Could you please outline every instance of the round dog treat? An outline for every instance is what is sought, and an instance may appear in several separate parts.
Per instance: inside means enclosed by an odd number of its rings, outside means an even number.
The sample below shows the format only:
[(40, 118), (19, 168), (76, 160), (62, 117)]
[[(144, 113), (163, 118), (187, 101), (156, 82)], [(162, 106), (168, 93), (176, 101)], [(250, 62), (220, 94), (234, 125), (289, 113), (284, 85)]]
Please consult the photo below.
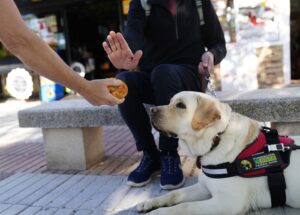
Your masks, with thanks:
[(122, 81), (121, 81), (122, 83), (118, 86), (108, 86), (108, 89), (111, 94), (117, 98), (120, 99), (124, 98), (127, 94), (128, 92), (128, 88), (126, 84)]

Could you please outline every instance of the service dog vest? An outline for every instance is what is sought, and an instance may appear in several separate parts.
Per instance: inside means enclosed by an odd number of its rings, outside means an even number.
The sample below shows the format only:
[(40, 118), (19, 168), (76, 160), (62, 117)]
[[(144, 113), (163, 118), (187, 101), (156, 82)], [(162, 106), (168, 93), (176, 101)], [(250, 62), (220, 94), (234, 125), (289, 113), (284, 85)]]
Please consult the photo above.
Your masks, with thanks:
[[(286, 188), (285, 179), (283, 173), (284, 169), (289, 165), (291, 152), (293, 150), (300, 149), (300, 146), (295, 145), (293, 139), (286, 136), (279, 136), (277, 130), (265, 127), (262, 127), (259, 135), (256, 140), (245, 148), (237, 157), (233, 162), (229, 163), (229, 162), (216, 165), (210, 165), (202, 166), (202, 170), (205, 175), (212, 178), (223, 178), (235, 176), (246, 177), (253, 177), (268, 176), (268, 184), (271, 196), (272, 207), (281, 206), (285, 204), (286, 200), (285, 190)], [(197, 159), (197, 166), (201, 168), (199, 160), (199, 156)]]

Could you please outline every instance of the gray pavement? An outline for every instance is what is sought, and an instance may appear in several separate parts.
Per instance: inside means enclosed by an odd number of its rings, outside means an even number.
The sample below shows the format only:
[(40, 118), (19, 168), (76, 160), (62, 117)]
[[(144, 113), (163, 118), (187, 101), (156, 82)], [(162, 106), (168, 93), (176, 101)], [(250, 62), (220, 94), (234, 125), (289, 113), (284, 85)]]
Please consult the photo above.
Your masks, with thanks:
[(12, 99), (9, 99), (5, 101), (0, 101), (0, 148), (9, 144), (32, 141), (36, 142), (37, 141), (42, 141), (42, 136), (41, 129), (33, 128), (19, 128), (19, 125), (17, 115), (18, 111), (20, 110), (39, 105), (42, 102), (36, 101), (28, 101), (30, 102), (16, 100)]

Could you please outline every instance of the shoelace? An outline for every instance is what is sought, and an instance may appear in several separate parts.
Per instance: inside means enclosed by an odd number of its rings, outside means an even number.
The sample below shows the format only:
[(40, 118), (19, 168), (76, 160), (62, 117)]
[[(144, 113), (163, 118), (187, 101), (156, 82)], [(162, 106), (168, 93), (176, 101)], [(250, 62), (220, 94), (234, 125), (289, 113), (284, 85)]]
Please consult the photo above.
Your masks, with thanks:
[(179, 158), (177, 157), (171, 156), (169, 152), (167, 155), (163, 156), (162, 166), (162, 170), (165, 172), (170, 173), (168, 174), (173, 174), (177, 172), (179, 167)]
[(150, 156), (148, 155), (144, 155), (141, 162), (137, 168), (136, 170), (137, 172), (141, 172), (143, 171), (151, 164), (152, 160)]

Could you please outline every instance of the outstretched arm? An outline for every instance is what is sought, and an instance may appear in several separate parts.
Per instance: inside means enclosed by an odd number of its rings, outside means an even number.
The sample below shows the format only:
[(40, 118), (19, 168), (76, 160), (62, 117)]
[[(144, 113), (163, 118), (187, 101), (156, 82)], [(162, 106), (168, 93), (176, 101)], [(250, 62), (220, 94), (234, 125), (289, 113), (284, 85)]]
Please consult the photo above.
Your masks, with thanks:
[(81, 77), (75, 72), (71, 70), (55, 52), (41, 39), (29, 29), (28, 29), (21, 16), (13, 0), (0, 0), (0, 40), (10, 52), (17, 57), (34, 71), (54, 81), (62, 84), (78, 92), (90, 102), (95, 105), (108, 104), (112, 105), (121, 103), (124, 100), (119, 100), (114, 97), (108, 92), (107, 87), (109, 85), (120, 85), (119, 81), (111, 79), (98, 80), (88, 81)]

